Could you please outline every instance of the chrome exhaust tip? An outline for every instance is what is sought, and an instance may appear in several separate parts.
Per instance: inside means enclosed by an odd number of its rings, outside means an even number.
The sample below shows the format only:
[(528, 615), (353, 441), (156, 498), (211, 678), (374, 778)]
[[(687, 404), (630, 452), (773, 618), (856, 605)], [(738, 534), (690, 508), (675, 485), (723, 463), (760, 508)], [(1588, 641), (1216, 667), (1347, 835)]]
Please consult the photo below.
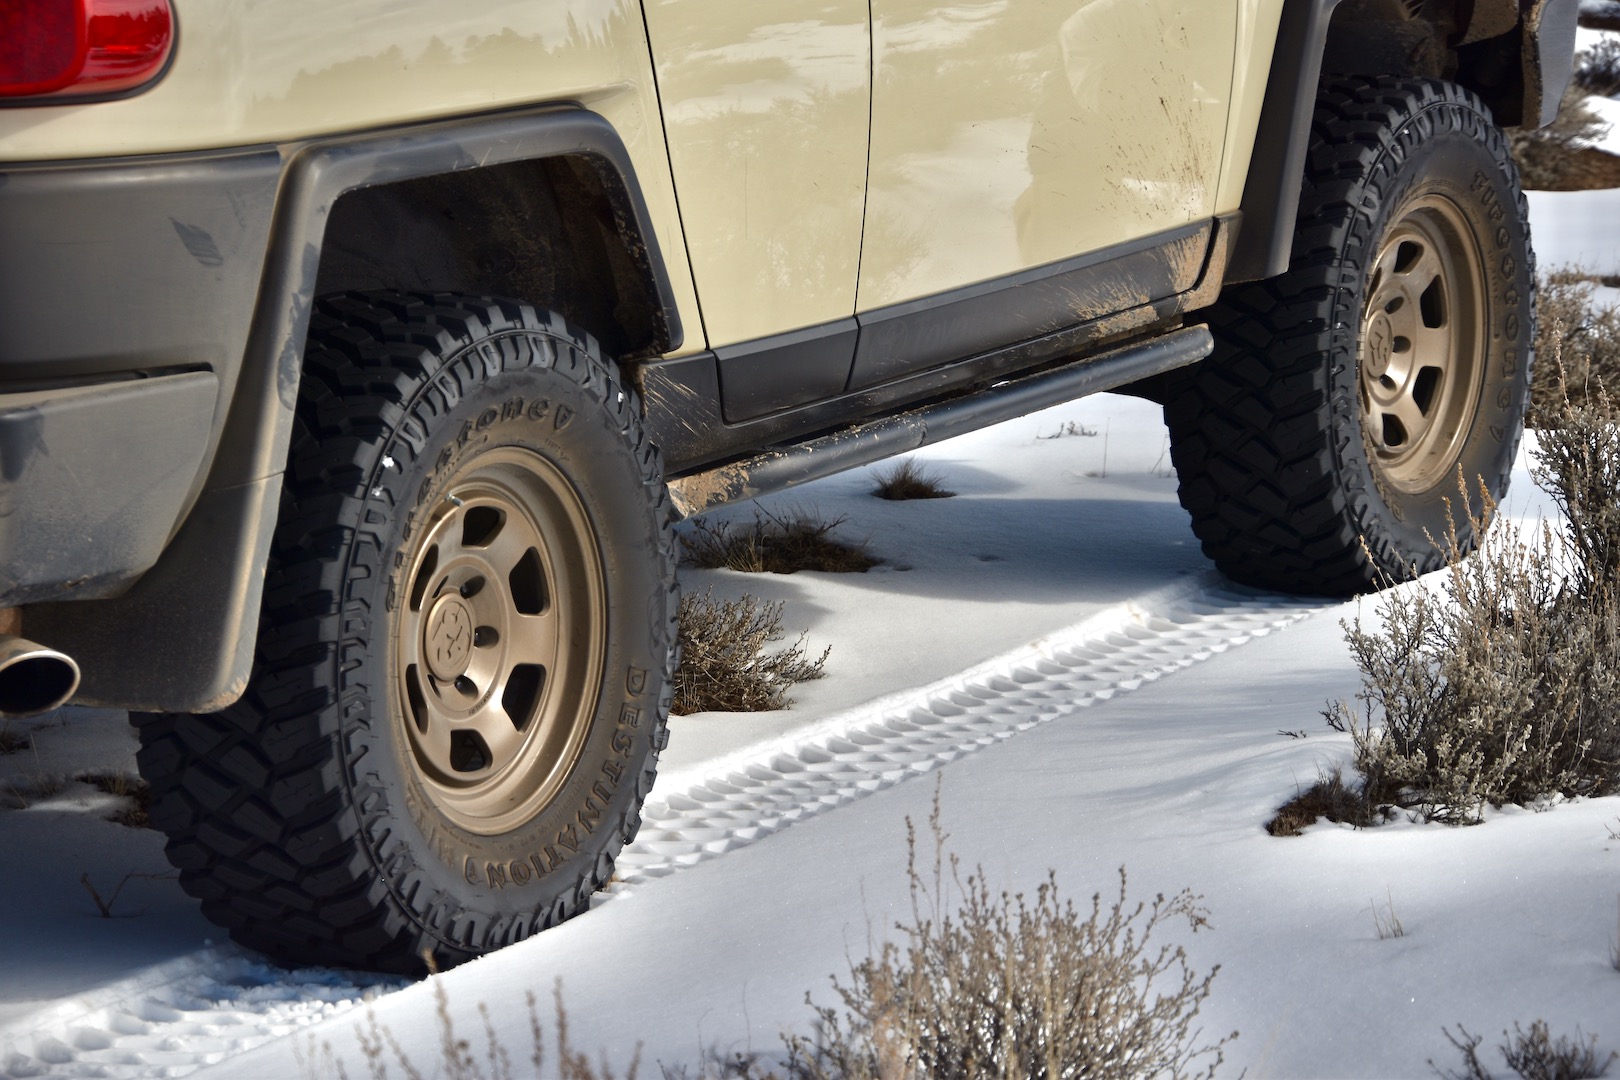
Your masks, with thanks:
[(78, 688), (80, 677), (78, 665), (67, 655), (18, 636), (3, 633), (0, 637), (0, 719), (18, 719), (49, 711), (66, 703)]

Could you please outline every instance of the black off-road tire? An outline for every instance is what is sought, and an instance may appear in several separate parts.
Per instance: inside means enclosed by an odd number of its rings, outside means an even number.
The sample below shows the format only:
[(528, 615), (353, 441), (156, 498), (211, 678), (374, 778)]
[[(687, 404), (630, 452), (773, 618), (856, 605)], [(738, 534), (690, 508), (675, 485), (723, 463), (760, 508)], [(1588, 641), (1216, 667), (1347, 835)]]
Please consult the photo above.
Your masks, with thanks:
[[(1459, 496), (1459, 468), (1477, 512), (1481, 482), (1497, 498), (1507, 486), (1527, 404), (1534, 325), (1534, 269), (1524, 200), (1506, 141), (1484, 106), (1466, 90), (1435, 80), (1382, 77), (1326, 80), (1319, 94), (1289, 271), (1279, 278), (1229, 288), (1208, 318), (1217, 350), (1183, 379), (1164, 407), (1181, 497), (1206, 554), (1231, 578), (1258, 587), (1327, 595), (1352, 594), (1438, 568), (1450, 509), (1465, 547), (1474, 543)], [(1434, 359), (1449, 334), (1449, 359)]]
[(326, 299), (313, 318), (250, 685), (239, 702), (213, 715), (137, 715), (140, 771), (152, 787), (152, 822), (164, 831), (183, 886), (235, 940), (280, 959), (405, 972), (449, 966), (523, 938), (578, 913), (609, 879), (617, 852), (634, 837), (666, 736), (677, 613), (674, 548), (660, 458), (641, 427), (636, 405), (588, 334), (518, 301), (377, 293)]

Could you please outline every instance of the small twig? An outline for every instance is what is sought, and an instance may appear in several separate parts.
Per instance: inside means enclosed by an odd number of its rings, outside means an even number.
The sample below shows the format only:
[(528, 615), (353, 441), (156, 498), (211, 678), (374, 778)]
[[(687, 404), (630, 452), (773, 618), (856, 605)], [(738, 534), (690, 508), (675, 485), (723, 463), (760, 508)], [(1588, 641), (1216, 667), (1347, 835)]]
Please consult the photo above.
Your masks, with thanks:
[[(114, 918), (112, 908), (125, 885), (133, 879), (160, 880), (171, 880), (179, 876), (174, 872), (155, 874), (130, 871), (124, 875), (112, 892), (105, 900), (90, 880), (88, 872), (81, 874), (80, 882), (91, 896), (102, 918), (107, 919)], [(132, 917), (141, 913), (137, 912), (125, 917)]]
[(1174, 475), (1174, 468), (1166, 468), (1161, 472), (1161, 467), (1169, 453), (1169, 439), (1167, 434), (1163, 441), (1160, 454), (1151, 470), (1151, 474), (1157, 477), (1168, 478)]

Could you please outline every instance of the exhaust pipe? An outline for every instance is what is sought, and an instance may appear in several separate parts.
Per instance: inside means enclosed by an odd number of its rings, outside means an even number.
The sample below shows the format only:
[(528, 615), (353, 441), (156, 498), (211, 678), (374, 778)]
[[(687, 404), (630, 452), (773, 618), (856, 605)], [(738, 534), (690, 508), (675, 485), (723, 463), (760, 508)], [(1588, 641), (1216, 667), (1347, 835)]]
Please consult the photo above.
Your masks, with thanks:
[(67, 655), (15, 635), (0, 633), (0, 719), (17, 719), (49, 711), (66, 703), (78, 688), (80, 677), (78, 665)]

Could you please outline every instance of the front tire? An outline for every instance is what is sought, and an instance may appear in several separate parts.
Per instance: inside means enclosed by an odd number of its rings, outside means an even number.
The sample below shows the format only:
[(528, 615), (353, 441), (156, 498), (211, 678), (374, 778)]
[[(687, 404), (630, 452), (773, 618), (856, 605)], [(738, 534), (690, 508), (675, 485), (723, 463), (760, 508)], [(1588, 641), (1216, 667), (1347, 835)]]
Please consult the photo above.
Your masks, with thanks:
[(592, 339), (555, 317), (513, 301), (375, 293), (324, 300), (313, 320), (251, 682), (240, 701), (217, 714), (138, 716), (141, 771), (153, 788), (153, 821), (166, 831), (182, 884), (237, 941), (282, 959), (407, 972), (454, 965), (575, 915), (610, 878), (616, 853), (634, 836), (667, 732), (675, 616), (674, 551), (660, 462), (626, 393)]
[(1481, 484), (1497, 499), (1505, 492), (1527, 407), (1533, 326), (1533, 264), (1525, 203), (1504, 137), (1475, 96), (1451, 84), (1420, 79), (1356, 78), (1325, 82), (1318, 100), (1290, 268), (1281, 277), (1229, 289), (1208, 317), (1217, 347), (1168, 400), (1165, 411), (1183, 504), (1207, 555), (1231, 578), (1259, 587), (1328, 595), (1352, 594), (1435, 569), (1444, 561), (1437, 544), (1454, 518), (1465, 550), (1475, 544), (1459, 496), (1459, 471), (1478, 513)]

